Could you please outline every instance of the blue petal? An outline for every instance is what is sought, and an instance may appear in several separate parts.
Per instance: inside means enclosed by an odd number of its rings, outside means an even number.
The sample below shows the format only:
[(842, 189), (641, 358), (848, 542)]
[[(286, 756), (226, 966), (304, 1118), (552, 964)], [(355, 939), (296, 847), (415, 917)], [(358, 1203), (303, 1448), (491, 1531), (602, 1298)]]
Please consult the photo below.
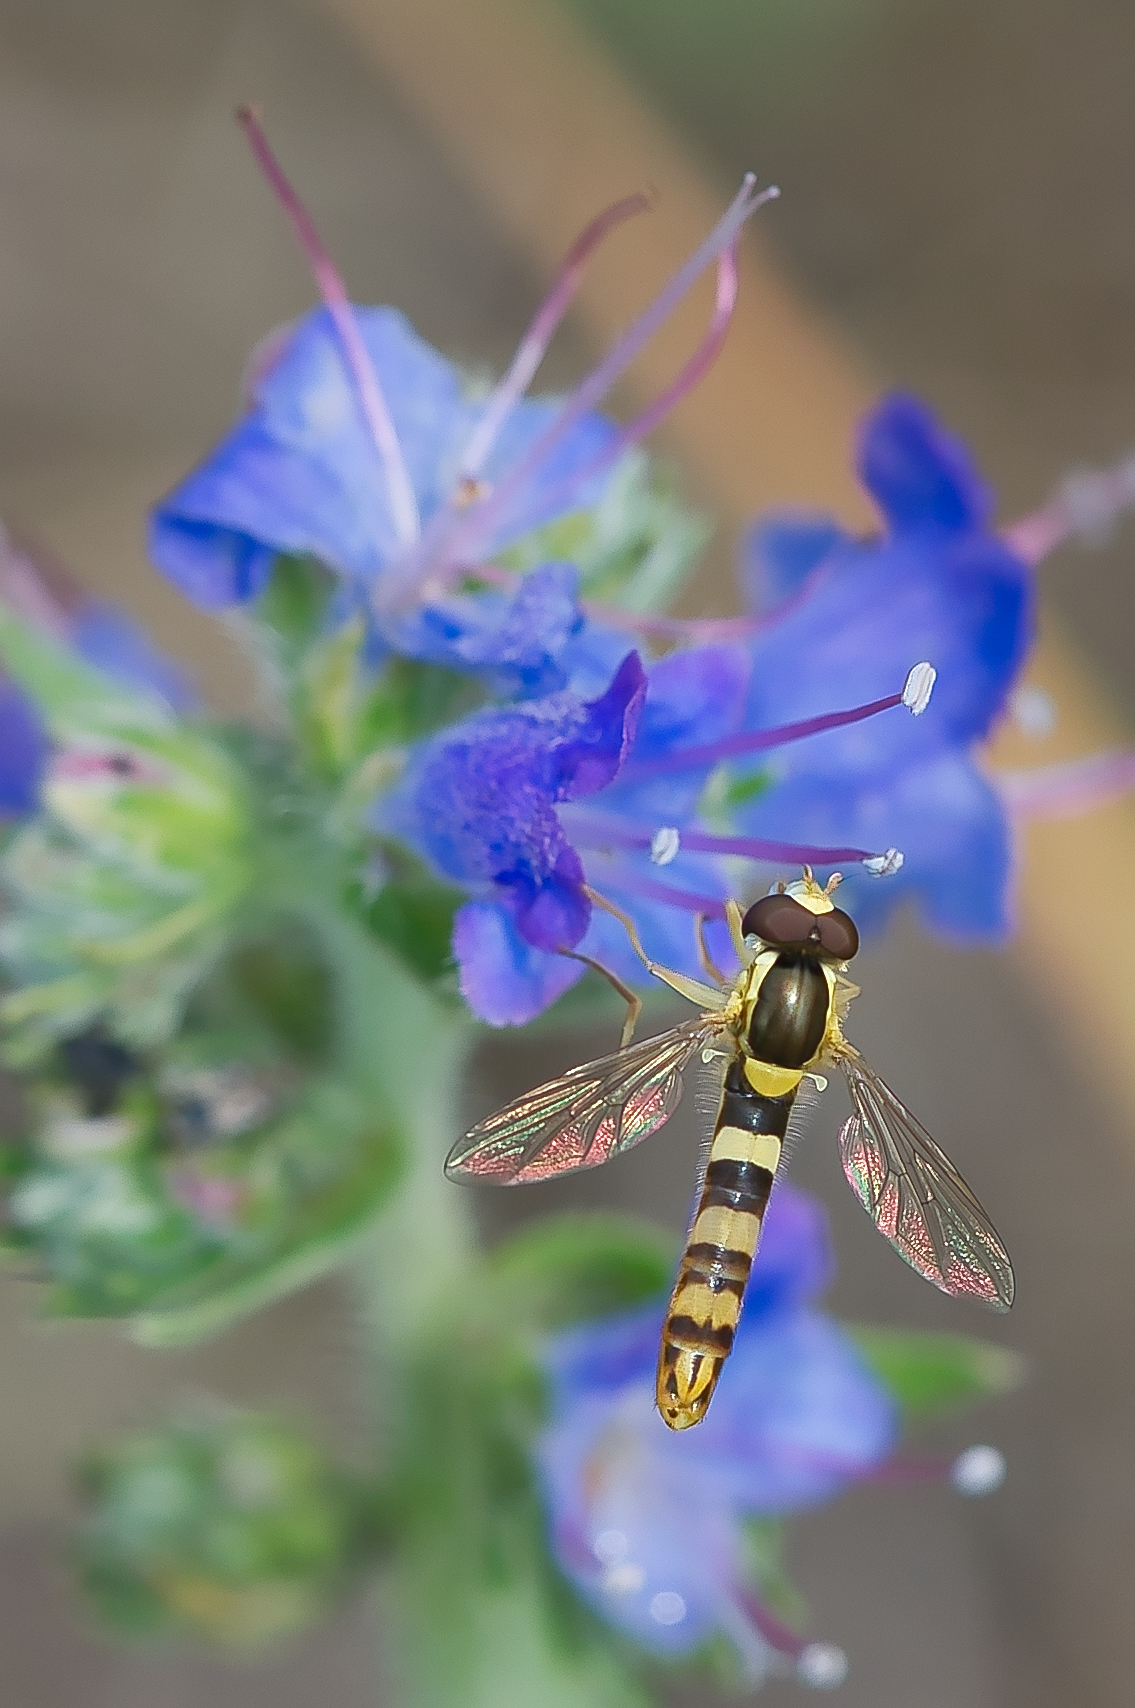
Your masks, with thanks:
[(719, 1629), (734, 1601), (741, 1574), (741, 1538), (731, 1509), (699, 1465), (669, 1463), (660, 1432), (668, 1433), (654, 1409), (652, 1381), (624, 1388), (612, 1402), (589, 1397), (569, 1407), (539, 1439), (537, 1455), (554, 1550), (562, 1569), (600, 1616), (650, 1651), (669, 1658), (688, 1653)]
[(775, 1185), (762, 1232), (760, 1246), (746, 1293), (740, 1335), (748, 1335), (765, 1317), (810, 1301), (830, 1284), (835, 1275), (835, 1258), (830, 1237), (827, 1212), (822, 1203), (780, 1178)]
[[(372, 582), (400, 551), (381, 460), (369, 434), (328, 313), (320, 307), (299, 321), (273, 363), (256, 381), (251, 409), (202, 464), (157, 507), (150, 522), (150, 550), (155, 562), (191, 599), (210, 608), (255, 597), (278, 553), (314, 555), (347, 577)], [(423, 522), (428, 522), (453, 491), (464, 447), (484, 406), (465, 397), (459, 372), (419, 337), (401, 315), (389, 308), (355, 308), (356, 319), (382, 386)], [(580, 422), (499, 519), (486, 550), (493, 550), (524, 527), (590, 500), (594, 483), (577, 480), (614, 432), (609, 424), (593, 415)], [(519, 404), (496, 447), (488, 472), (496, 479), (545, 426), (558, 406), (545, 402)]]
[(912, 665), (926, 659), (939, 671), (930, 707), (916, 720), (902, 707), (782, 749), (772, 760), (782, 773), (808, 773), (838, 782), (854, 775), (866, 776), (983, 738), (1000, 712), (1034, 638), (1034, 579), (1028, 568), (993, 537), (942, 535), (836, 549), (780, 618), (760, 631), (752, 643), (752, 679), (745, 725), (757, 730), (854, 707), (899, 692)]
[(38, 803), (39, 788), (47, 762), (49, 747), (47, 735), (35, 706), (11, 680), (0, 677), (0, 816), (21, 816), (35, 811)]
[(511, 600), (496, 592), (460, 597), (412, 611), (391, 628), (388, 639), (401, 654), (460, 671), (484, 673), (492, 690), (502, 695), (531, 697), (558, 691), (568, 680), (558, 661), (568, 643), (584, 623), (577, 601), (578, 571), (570, 564), (551, 563), (527, 574)]
[(722, 1494), (744, 1513), (776, 1514), (825, 1500), (887, 1458), (894, 1448), (900, 1427), (897, 1409), (886, 1389), (868, 1368), (849, 1336), (837, 1325), (816, 1313), (801, 1311), (761, 1321), (750, 1333), (740, 1332), (707, 1417), (697, 1429), (692, 1451), (715, 1476)]
[(474, 1014), (492, 1026), (523, 1025), (547, 1008), (583, 975), (581, 963), (535, 949), (522, 938), (508, 909), (488, 903), (471, 902), (459, 909), (454, 919), (453, 952), (460, 968), (460, 991)]
[(790, 837), (829, 846), (856, 846), (880, 852), (895, 846), (905, 854), (902, 870), (888, 878), (873, 878), (860, 867), (845, 867), (841, 903), (866, 930), (877, 927), (903, 900), (916, 899), (926, 923), (934, 932), (961, 943), (996, 943), (1005, 939), (1012, 925), (1010, 899), (1014, 863), (1011, 827), (999, 796), (966, 753), (946, 752), (924, 765), (914, 765), (871, 786), (807, 775), (789, 779), (755, 803), (745, 816), (749, 833), (778, 839)]
[[(613, 471), (608, 468), (596, 475), (587, 473), (616, 440), (616, 426), (601, 415), (585, 415), (541, 463), (495, 523), (485, 552), (492, 553), (559, 515), (596, 505)], [(507, 419), (485, 469), (490, 486), (499, 482), (517, 464), (560, 413), (564, 403), (558, 399), (544, 398), (522, 401)]]
[(713, 763), (637, 782), (635, 767), (713, 742), (741, 726), (751, 669), (748, 650), (740, 645), (716, 645), (677, 650), (651, 666), (643, 709), (632, 751), (616, 783), (606, 792), (602, 804), (604, 814), (626, 815), (640, 828), (671, 824), (681, 826), (695, 809)]
[(740, 573), (746, 608), (766, 616), (798, 593), (811, 573), (837, 545), (846, 542), (849, 538), (832, 518), (817, 512), (786, 512), (764, 517), (754, 524), (741, 544)]
[(895, 532), (931, 527), (955, 532), (985, 528), (993, 512), (993, 496), (964, 443), (941, 426), (931, 411), (915, 397), (896, 393), (883, 399), (860, 426), (857, 463), (859, 474)]

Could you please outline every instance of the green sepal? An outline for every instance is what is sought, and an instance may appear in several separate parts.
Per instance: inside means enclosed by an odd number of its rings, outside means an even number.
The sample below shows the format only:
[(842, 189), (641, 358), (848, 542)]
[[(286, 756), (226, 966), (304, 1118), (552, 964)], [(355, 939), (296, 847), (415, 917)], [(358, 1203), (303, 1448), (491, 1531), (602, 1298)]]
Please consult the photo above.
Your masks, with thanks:
[(466, 899), (464, 892), (433, 879), (423, 871), (406, 870), (405, 876), (392, 876), (373, 899), (365, 903), (359, 898), (357, 905), (370, 932), (398, 955), (411, 972), (433, 986), (444, 982), (456, 992), (456, 974), (452, 951), (453, 916)]
[(167, 1347), (190, 1344), (215, 1334), (236, 1321), (297, 1290), (344, 1263), (372, 1231), (375, 1215), (399, 1177), (402, 1149), (388, 1132), (376, 1127), (360, 1137), (353, 1166), (309, 1195), (296, 1197), (287, 1216), (274, 1225), (266, 1249), (248, 1257), (237, 1248), (226, 1252), (183, 1285), (168, 1290), (157, 1305), (130, 1318), (130, 1336), (142, 1345)]
[(745, 1567), (764, 1607), (791, 1629), (800, 1629), (806, 1621), (807, 1607), (803, 1597), (787, 1576), (783, 1561), (785, 1526), (783, 1520), (763, 1518), (745, 1518), (742, 1525), (745, 1553)]
[(712, 530), (704, 518), (687, 509), (676, 496), (672, 483), (640, 449), (632, 449), (618, 462), (598, 502), (589, 509), (572, 512), (523, 537), (503, 554), (502, 561), (523, 573), (552, 561), (572, 562), (580, 570), (581, 590), (587, 598), (614, 603), (627, 610), (649, 612), (666, 608), (692, 570)]
[(926, 1333), (857, 1324), (847, 1329), (868, 1364), (896, 1399), (910, 1422), (1011, 1391), (1023, 1382), (1027, 1370), (1022, 1355), (988, 1341), (945, 1333)]

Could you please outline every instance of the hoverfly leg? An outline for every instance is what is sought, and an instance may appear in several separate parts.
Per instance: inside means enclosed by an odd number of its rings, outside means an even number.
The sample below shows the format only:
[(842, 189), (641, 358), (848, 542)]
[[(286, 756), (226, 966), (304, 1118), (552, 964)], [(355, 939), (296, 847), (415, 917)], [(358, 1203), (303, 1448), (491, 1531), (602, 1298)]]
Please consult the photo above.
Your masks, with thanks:
[(584, 886), (584, 892), (592, 902), (617, 919), (625, 929), (634, 951), (650, 973), (692, 1003), (711, 1013), (719, 1013), (727, 1008), (729, 999), (721, 988), (688, 977), (682, 973), (665, 967), (649, 958), (644, 950), (634, 920), (623, 910), (589, 886)]
[(592, 957), (574, 950), (562, 948), (558, 952), (566, 957), (579, 961), (605, 978), (626, 1004), (627, 1010), (619, 1045), (620, 1050), (626, 1049), (631, 1041), (643, 1007), (642, 999), (613, 972)]
[(708, 947), (705, 934), (707, 916), (703, 913), (698, 913), (695, 917), (695, 931), (700, 965), (707, 976), (723, 988), (729, 982), (714, 961)]

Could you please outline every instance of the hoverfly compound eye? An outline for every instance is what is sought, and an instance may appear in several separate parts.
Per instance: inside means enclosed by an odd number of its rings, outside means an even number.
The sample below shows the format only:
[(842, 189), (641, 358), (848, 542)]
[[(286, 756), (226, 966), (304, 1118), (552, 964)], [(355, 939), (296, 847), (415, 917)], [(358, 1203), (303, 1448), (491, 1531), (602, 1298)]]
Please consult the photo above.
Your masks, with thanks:
[(817, 916), (792, 897), (785, 894), (769, 894), (760, 899), (747, 910), (742, 921), (743, 936), (755, 935), (766, 943), (777, 947), (799, 945), (816, 940)]
[(850, 961), (859, 950), (859, 934), (855, 923), (845, 911), (838, 908), (817, 917), (820, 944), (825, 953), (841, 961)]

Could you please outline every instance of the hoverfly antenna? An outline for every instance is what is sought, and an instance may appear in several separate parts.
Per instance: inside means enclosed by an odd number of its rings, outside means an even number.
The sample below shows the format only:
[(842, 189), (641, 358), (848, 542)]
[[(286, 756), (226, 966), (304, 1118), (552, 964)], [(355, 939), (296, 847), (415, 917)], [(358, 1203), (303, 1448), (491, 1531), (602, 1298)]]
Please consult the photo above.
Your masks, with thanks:
[(843, 881), (843, 873), (835, 872), (829, 878), (825, 887), (825, 894), (830, 896), (834, 891)]

